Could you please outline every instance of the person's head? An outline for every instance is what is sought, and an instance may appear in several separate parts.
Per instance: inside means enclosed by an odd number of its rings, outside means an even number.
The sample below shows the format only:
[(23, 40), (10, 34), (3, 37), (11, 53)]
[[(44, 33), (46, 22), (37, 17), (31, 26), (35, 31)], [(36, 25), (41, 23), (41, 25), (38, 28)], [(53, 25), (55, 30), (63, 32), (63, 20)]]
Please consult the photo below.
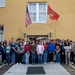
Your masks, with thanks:
[(56, 44), (59, 44), (59, 41), (57, 41)]
[(32, 42), (33, 43), (35, 43), (34, 39)]
[(23, 45), (21, 41), (20, 44), (21, 47)]
[(9, 42), (8, 44), (7, 42), (7, 46), (10, 46)]
[(11, 42), (14, 42), (14, 38), (11, 38)]
[(60, 47), (58, 46), (56, 46), (56, 48), (58, 51)]
[(7, 44), (7, 42), (8, 41), (4, 40), (3, 44)]
[(50, 43), (53, 44), (53, 41), (51, 39)]
[(39, 42), (39, 45), (41, 45), (41, 39)]
[(75, 41), (73, 42), (74, 44), (75, 46)]
[(42, 43), (45, 45), (46, 43), (47, 42)]
[(67, 41), (65, 41), (64, 44), (66, 46), (70, 46), (70, 43)]
[(26, 45), (30, 44), (28, 43), (30, 42), (26, 41)]

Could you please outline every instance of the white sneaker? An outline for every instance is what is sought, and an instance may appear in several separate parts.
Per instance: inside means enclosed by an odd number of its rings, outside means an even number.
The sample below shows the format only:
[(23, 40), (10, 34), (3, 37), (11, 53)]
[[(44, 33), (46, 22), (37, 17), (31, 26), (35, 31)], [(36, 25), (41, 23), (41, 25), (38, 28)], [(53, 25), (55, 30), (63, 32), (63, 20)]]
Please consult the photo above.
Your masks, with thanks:
[(18, 66), (18, 63), (17, 64)]
[(8, 65), (8, 63), (5, 64)]
[(11, 66), (11, 63), (10, 64)]
[(46, 64), (48, 63), (43, 63)]
[(21, 63), (20, 64), (21, 66)]
[(51, 61), (50, 63), (52, 64), (55, 63)]

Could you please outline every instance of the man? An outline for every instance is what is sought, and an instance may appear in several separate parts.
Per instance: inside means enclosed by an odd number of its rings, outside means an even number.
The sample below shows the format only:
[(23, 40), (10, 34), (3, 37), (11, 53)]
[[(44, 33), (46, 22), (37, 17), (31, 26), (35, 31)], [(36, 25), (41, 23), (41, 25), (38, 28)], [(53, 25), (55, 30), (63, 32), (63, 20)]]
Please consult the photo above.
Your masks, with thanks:
[(55, 52), (55, 44), (54, 46), (52, 39), (49, 44), (48, 42), (48, 53), (49, 63), (50, 61), (53, 62), (53, 56)]
[(1, 41), (0, 44), (0, 66), (2, 63), (2, 58), (3, 48), (1, 46)]

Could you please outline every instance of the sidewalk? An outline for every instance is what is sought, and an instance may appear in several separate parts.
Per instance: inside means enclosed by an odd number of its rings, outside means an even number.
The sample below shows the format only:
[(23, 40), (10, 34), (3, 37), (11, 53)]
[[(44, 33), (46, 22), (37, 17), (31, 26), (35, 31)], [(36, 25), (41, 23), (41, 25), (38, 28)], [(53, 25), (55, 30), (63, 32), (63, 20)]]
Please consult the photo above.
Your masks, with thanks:
[(0, 66), (1, 69), (5, 64), (1, 65)]
[(66, 70), (59, 64), (53, 63), (49, 63), (51, 64), (47, 64), (43, 65), (45, 64), (41, 65), (25, 65), (27, 64), (23, 65), (15, 65), (10, 68), (4, 75), (26, 75), (27, 69), (27, 67), (34, 67), (39, 66), (43, 66), (46, 73), (46, 75), (72, 75), (68, 73), (67, 70)]

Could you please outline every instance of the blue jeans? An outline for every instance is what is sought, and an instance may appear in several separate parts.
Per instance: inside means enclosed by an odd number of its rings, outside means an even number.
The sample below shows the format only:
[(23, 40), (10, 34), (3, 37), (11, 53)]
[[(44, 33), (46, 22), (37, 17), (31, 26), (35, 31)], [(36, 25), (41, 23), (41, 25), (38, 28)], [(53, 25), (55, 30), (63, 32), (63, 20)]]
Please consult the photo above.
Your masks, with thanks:
[(6, 63), (10, 63), (10, 55), (6, 55)]
[(42, 64), (42, 54), (39, 54), (38, 57), (38, 63), (41, 64)]
[(36, 53), (32, 54), (32, 63), (35, 64), (36, 57)]
[(60, 63), (60, 53), (57, 53), (56, 56), (56, 62), (59, 63)]
[(43, 63), (46, 63), (47, 62), (47, 58), (48, 52), (47, 50), (44, 50), (43, 57)]
[(22, 63), (25, 63), (25, 52), (22, 57)]
[(26, 64), (29, 64), (29, 59), (30, 53), (25, 53), (26, 60)]
[(14, 64), (15, 64), (15, 53), (11, 54), (11, 63)]
[(0, 54), (0, 66), (2, 63), (2, 54)]

